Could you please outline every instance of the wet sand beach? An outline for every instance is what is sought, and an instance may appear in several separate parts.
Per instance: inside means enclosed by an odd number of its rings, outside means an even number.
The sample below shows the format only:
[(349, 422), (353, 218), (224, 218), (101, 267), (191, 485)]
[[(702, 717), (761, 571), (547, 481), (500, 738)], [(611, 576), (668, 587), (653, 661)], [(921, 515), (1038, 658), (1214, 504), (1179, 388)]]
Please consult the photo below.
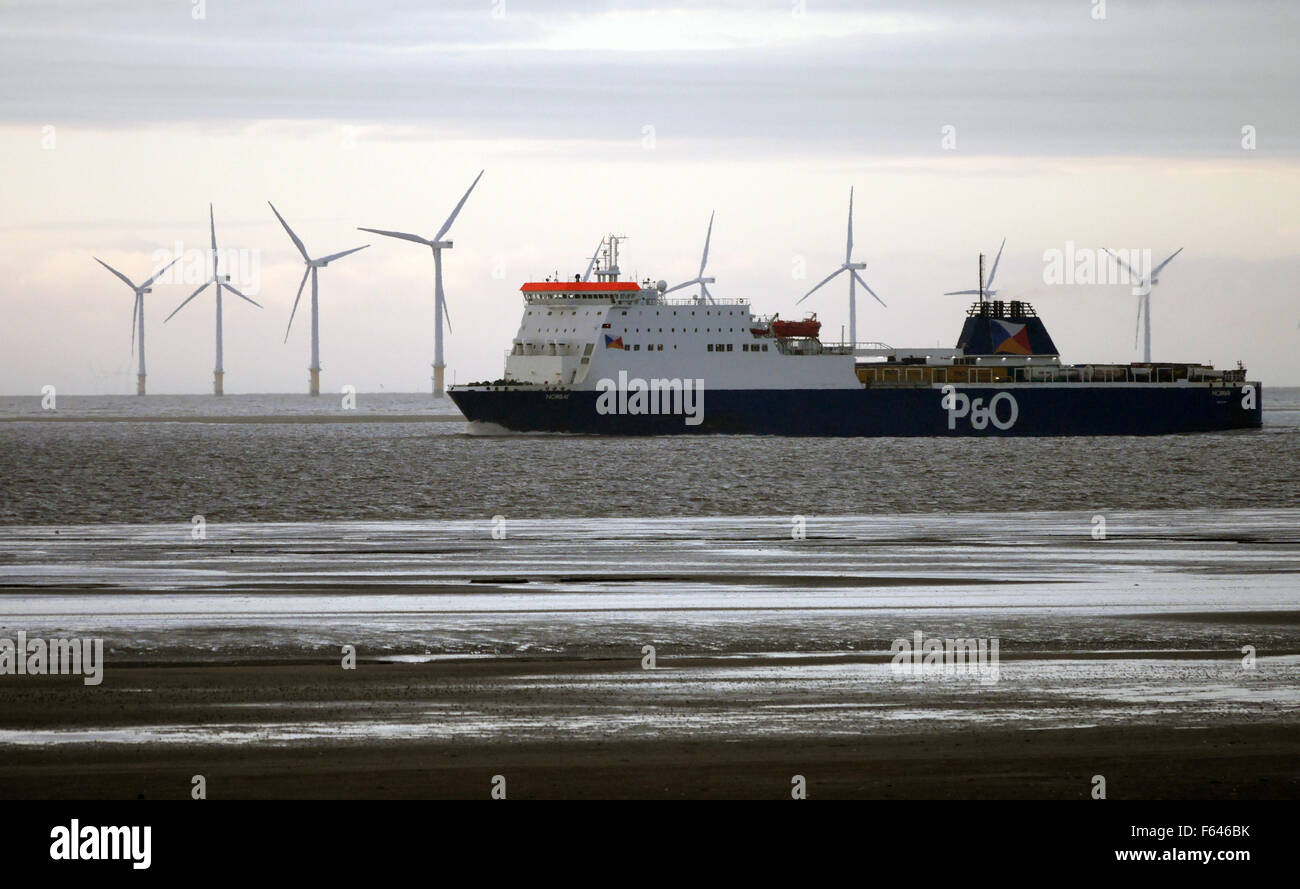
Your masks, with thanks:
[[(109, 730), (98, 743), (6, 744), (0, 787), (8, 798), (187, 798), (193, 774), (205, 775), (210, 798), (487, 798), (493, 776), (504, 775), (511, 798), (788, 798), (794, 774), (807, 778), (810, 798), (1032, 798), (1087, 799), (1096, 773), (1106, 775), (1109, 798), (1293, 799), (1300, 795), (1300, 742), (1294, 716), (1262, 702), (1232, 716), (1173, 712), (1102, 724), (1051, 724), (1052, 696), (1004, 702), (1020, 714), (1007, 722), (953, 719), (955, 703), (938, 707), (927, 691), (908, 687), (887, 696), (889, 708), (915, 715), (893, 725), (869, 704), (856, 706), (799, 685), (784, 700), (798, 711), (748, 710), (753, 703), (743, 692), (724, 703), (697, 699), (692, 678), (675, 675), (675, 666), (650, 681), (681, 684), (671, 700), (642, 711), (650, 733), (617, 731), (622, 714), (645, 703), (645, 691), (625, 696), (635, 664), (622, 665), (626, 681), (610, 681), (613, 664), (516, 662), (363, 665), (354, 677), (335, 666), (278, 665), (128, 669), (112, 675), (113, 686), (78, 714)], [(36, 739), (68, 721), (64, 710), (83, 694), (65, 687), (17, 695), (12, 682), (0, 682), (8, 719), (47, 726), (31, 732)], [(455, 722), (465, 709), (500, 718), (499, 731), (450, 737), (391, 732), (392, 726)], [(144, 722), (186, 727), (168, 741), (120, 741)], [(247, 720), (248, 734), (232, 742), (230, 727)], [(297, 730), (263, 730), (278, 723)]]
[[(505, 775), (511, 797), (788, 797), (793, 775), (805, 775), (811, 797), (1088, 798), (1093, 774), (1106, 775), (1109, 798), (1294, 798), (1300, 795), (1300, 613), (1295, 607), (1300, 535), (1296, 510), (1111, 512), (1106, 540), (1094, 539), (1092, 515), (1062, 512), (810, 518), (800, 540), (783, 518), (510, 521), (505, 539), (493, 539), (491, 521), (213, 524), (200, 542), (182, 525), (0, 528), (1, 633), (105, 639), (104, 682), (86, 687), (78, 677), (0, 676), (0, 791), (14, 797), (185, 797), (197, 773), (215, 797), (487, 797), (493, 775)], [(996, 681), (970, 675), (899, 675), (891, 665), (893, 643), (922, 636), (997, 639)], [(344, 645), (356, 648), (356, 669), (343, 669)]]

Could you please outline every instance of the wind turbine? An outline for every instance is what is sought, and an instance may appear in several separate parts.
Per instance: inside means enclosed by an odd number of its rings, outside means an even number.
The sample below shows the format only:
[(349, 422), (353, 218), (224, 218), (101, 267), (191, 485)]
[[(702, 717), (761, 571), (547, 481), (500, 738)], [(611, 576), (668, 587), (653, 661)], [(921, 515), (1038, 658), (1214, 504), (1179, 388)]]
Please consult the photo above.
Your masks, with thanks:
[(306, 264), (306, 269), (293, 305), (285, 336), (286, 341), (305, 285), (309, 276), (312, 282), (311, 303), (311, 356), (309, 394), (315, 396), (320, 395), (319, 330), (318, 303), (318, 269), (326, 266), (331, 262), (370, 246), (365, 245), (313, 260), (307, 253), (302, 242), (270, 201), (267, 202), (303, 257)]
[(96, 257), (96, 261), (134, 290), (131, 348), (135, 352), (138, 334), (138, 354), (137, 395), (142, 396), (146, 394), (146, 377), (144, 323), (144, 294), (151, 292), (151, 285), (182, 257), (178, 256), (138, 286), (123, 274)]
[(867, 264), (852, 261), (851, 255), (853, 246), (853, 190), (851, 187), (849, 206), (846, 251), (846, 258), (839, 268), (825, 278), (795, 303), (801, 303), (824, 285), (842, 273), (848, 272), (850, 276), (849, 301), (849, 336), (851, 344), (856, 344), (856, 284), (861, 284), (873, 298), (883, 306), (887, 305), (867, 284), (857, 272), (866, 268)]
[(589, 258), (589, 263), (581, 280), (585, 282), (589, 281), (592, 272), (601, 254), (601, 250), (605, 244), (605, 239), (603, 236), (593, 256)]
[(435, 264), (435, 328), (434, 397), (441, 398), (444, 394), (443, 324), (444, 316), (450, 330), (450, 320), (442, 284), (442, 263), (441, 250), (453, 248), (453, 242), (442, 240), (485, 171), (481, 171), (455, 207), (445, 222), (431, 240), (414, 234), (359, 227), (359, 230), (422, 244), (431, 248)]
[(991, 288), (1006, 241), (1005, 236), (997, 254), (988, 278), (981, 290), (968, 290), (948, 292), (943, 295), (977, 295), (981, 302), (986, 298), (991, 298), (996, 295), (997, 290)]
[(716, 304), (716, 301), (708, 290), (707, 284), (716, 282), (715, 277), (705, 277), (704, 273), (707, 263), (711, 238), (711, 231), (715, 213), (711, 213), (710, 221), (706, 235), (706, 240), (699, 269), (696, 278), (690, 280), (666, 289), (665, 293), (698, 284), (701, 290), (701, 297), (711, 304)]
[(1104, 248), (1108, 254), (1138, 282), (1138, 307), (1135, 328), (1135, 348), (1137, 345), (1139, 332), (1141, 332), (1143, 343), (1143, 361), (1149, 364), (1151, 360), (1151, 345), (1150, 300), (1153, 286), (1158, 283), (1158, 276), (1161, 270), (1171, 262), (1184, 248), (1180, 248), (1152, 269), (1148, 275), (1141, 275), (1135, 271), (1114, 252), (1108, 248)]
[(210, 203), (210, 220), (212, 263), (212, 277), (203, 284), (175, 309), (163, 322), (167, 322), (211, 284), (216, 284), (216, 356), (213, 387), (214, 395), (219, 396), (224, 395), (223, 382), (224, 375), (223, 354), (222, 289), (227, 289), (240, 298), (260, 308), (260, 304), (245, 295), (229, 283), (229, 274), (223, 275), (218, 274), (218, 250), (215, 235), (215, 226), (212, 206)]

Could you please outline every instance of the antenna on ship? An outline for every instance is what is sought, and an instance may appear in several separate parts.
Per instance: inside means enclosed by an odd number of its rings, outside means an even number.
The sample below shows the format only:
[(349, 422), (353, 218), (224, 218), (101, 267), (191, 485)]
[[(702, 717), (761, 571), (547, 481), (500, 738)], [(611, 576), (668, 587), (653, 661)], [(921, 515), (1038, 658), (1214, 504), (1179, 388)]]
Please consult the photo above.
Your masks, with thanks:
[(605, 259), (605, 267), (596, 269), (597, 279), (603, 283), (615, 282), (619, 280), (620, 270), (618, 266), (618, 250), (619, 242), (626, 239), (627, 235), (616, 235), (611, 233), (606, 240), (606, 246), (604, 251)]
[(980, 294), (980, 302), (984, 302), (986, 297), (991, 300), (999, 292), (993, 287), (1000, 260), (1006, 241), (1005, 236), (997, 253), (988, 277), (979, 290), (968, 290), (945, 292), (944, 296), (959, 295), (975, 295)]

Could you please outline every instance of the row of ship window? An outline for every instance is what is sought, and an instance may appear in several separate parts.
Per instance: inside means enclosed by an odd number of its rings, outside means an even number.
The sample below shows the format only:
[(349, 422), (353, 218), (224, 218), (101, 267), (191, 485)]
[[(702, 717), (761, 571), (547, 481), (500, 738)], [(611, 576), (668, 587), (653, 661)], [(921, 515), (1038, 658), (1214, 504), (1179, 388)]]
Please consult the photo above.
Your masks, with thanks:
[[(734, 344), (728, 343), (711, 343), (706, 345), (706, 352), (734, 352)], [(768, 352), (768, 344), (747, 344), (742, 344), (742, 352)], [(646, 344), (646, 351), (664, 351), (664, 344)], [(641, 351), (641, 344), (630, 344), (624, 348), (633, 351)], [(673, 345), (674, 350), (678, 347)]]
[[(742, 351), (747, 352), (764, 352), (768, 351), (768, 345), (755, 343), (753, 344), (746, 343), (742, 345)], [(707, 344), (707, 351), (714, 352), (729, 352), (733, 351), (733, 344), (729, 343), (725, 344)]]

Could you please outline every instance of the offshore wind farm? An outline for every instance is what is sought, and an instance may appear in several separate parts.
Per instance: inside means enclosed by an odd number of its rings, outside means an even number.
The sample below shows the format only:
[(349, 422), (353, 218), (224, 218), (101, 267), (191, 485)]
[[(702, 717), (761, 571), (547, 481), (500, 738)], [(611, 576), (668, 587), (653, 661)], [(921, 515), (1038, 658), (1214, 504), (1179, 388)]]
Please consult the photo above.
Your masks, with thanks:
[[(1207, 808), (1221, 800), (1300, 799), (1300, 352), (1295, 325), (1300, 195), (1300, 11), (1266, 0), (1211, 3), (701, 2), (371, 3), (331, 0), (303, 8), (249, 0), (169, 5), (72, 1), (0, 5), (0, 233), (0, 791), (7, 866), (68, 851), (48, 822), (114, 825), (153, 825), (158, 872), (215, 860), (262, 870), (293, 848), (302, 864), (429, 867), (428, 827), (386, 804), (393, 798), (1171, 800), (1167, 824), (1257, 826), (1267, 807)], [(1084, 867), (1137, 843), (1129, 808), (1082, 806), (1046, 819), (1020, 804), (1017, 818), (936, 827), (928, 842), (954, 860), (1032, 867), (1049, 854)], [(357, 799), (349, 809), (185, 806), (158, 815), (142, 799)], [(862, 830), (886, 848), (917, 829), (893, 806), (868, 804)], [(1239, 831), (1227, 849), (1260, 851)]]
[[(860, 381), (866, 383), (871, 370), (859, 359), (929, 363), (937, 357), (925, 351), (904, 353), (881, 342), (859, 343), (857, 327), (857, 290), (858, 284), (884, 308), (885, 302), (860, 274), (868, 264), (854, 260), (854, 187), (849, 190), (844, 261), (794, 302), (800, 305), (840, 275), (848, 274), (847, 339), (838, 345), (820, 336), (821, 324), (813, 314), (801, 322), (780, 319), (779, 312), (768, 317), (752, 316), (746, 321), (755, 337), (773, 336), (780, 351), (795, 354), (848, 354)], [(361, 231), (429, 246), (434, 258), (434, 351), (432, 389), (435, 399), (446, 396), (444, 328), (451, 333), (450, 315), (443, 283), (442, 251), (454, 245), (445, 237), (486, 171), (479, 172), (432, 238), (406, 232), (360, 227)], [(310, 340), (308, 395), (317, 396), (321, 394), (319, 269), (371, 246), (364, 245), (317, 257), (310, 256), (305, 244), (271, 201), (267, 204), (306, 265), (289, 311), (283, 342), (287, 343), (307, 282), (311, 281), (310, 312)], [(1136, 285), (1138, 330), (1142, 344), (1142, 362), (1133, 364), (1134, 371), (1124, 371), (1124, 379), (1158, 379), (1157, 367), (1151, 363), (1151, 291), (1163, 269), (1182, 251), (1181, 247), (1153, 268), (1142, 264), (1143, 252), (1103, 249), (1110, 262)], [(214, 209), (209, 205), (210, 262), (207, 279), (163, 320), (165, 324), (210, 286), (215, 288), (215, 359), (212, 394), (222, 396), (225, 390), (223, 290), (257, 307), (263, 306), (232, 283), (228, 259), (224, 270), (216, 236)], [(619, 282), (618, 249), (625, 236), (611, 235), (602, 239), (596, 251), (589, 257), (584, 273), (574, 275), (575, 289), (596, 297), (601, 292), (612, 294), (633, 285)], [(96, 261), (134, 290), (131, 338), (133, 352), (138, 358), (136, 395), (146, 394), (144, 295), (182, 258), (178, 254), (138, 287), (119, 271), (96, 257)], [(702, 305), (719, 305), (709, 286), (717, 282), (716, 276), (706, 276), (716, 212), (711, 212), (699, 265), (694, 277), (671, 286), (660, 281), (655, 299), (666, 298), (668, 294), (690, 287), (699, 288), (693, 302)], [(944, 296), (976, 296), (980, 314), (1003, 312), (995, 283), (1006, 242), (1003, 237), (988, 274), (984, 277), (984, 257), (981, 253), (979, 288), (945, 292)], [(1016, 325), (1016, 315), (1027, 302), (1011, 301), (1011, 324), (1003, 330), (1012, 334), (991, 356), (1006, 361), (1016, 353), (1032, 353), (1027, 340), (1016, 338), (1014, 328), (1024, 328), (1028, 322)], [(529, 343), (525, 348), (546, 347), (552, 355), (573, 345), (570, 339), (543, 338), (542, 342)], [(558, 271), (554, 277), (546, 277), (546, 289), (555, 291), (561, 280)], [(648, 277), (639, 286), (643, 294), (655, 294)], [(1189, 379), (1190, 370), (1180, 376), (1174, 370), (1168, 382)], [(1049, 340), (1043, 357), (1057, 360)], [(967, 340), (962, 338), (956, 348), (958, 353), (966, 352)], [(512, 384), (509, 360), (504, 381)], [(519, 336), (528, 331), (527, 312)], [(556, 374), (551, 383), (562, 384), (563, 374)], [(1090, 378), (1095, 369), (1088, 365), (1083, 372)], [(517, 354), (522, 341), (517, 337), (513, 348)], [(590, 346), (582, 363), (592, 360)], [(767, 345), (754, 343), (753, 350), (766, 349)], [(1020, 350), (1004, 344), (1021, 342)], [(525, 294), (535, 285), (524, 284)], [(738, 304), (747, 305), (750, 299), (742, 298)], [(1161, 432), (1180, 427), (1162, 426)], [(615, 339), (606, 337), (606, 349)], [(848, 427), (838, 424), (828, 428), (843, 429)], [(933, 382), (939, 380), (937, 374), (929, 374)], [(732, 424), (734, 432), (745, 428)], [(477, 399), (472, 393), (461, 398)], [(874, 371), (874, 378), (879, 381), (879, 371)], [(639, 343), (626, 348), (640, 349)], [(1132, 432), (1138, 427), (1123, 426)], [(501, 417), (493, 415), (493, 424)]]

